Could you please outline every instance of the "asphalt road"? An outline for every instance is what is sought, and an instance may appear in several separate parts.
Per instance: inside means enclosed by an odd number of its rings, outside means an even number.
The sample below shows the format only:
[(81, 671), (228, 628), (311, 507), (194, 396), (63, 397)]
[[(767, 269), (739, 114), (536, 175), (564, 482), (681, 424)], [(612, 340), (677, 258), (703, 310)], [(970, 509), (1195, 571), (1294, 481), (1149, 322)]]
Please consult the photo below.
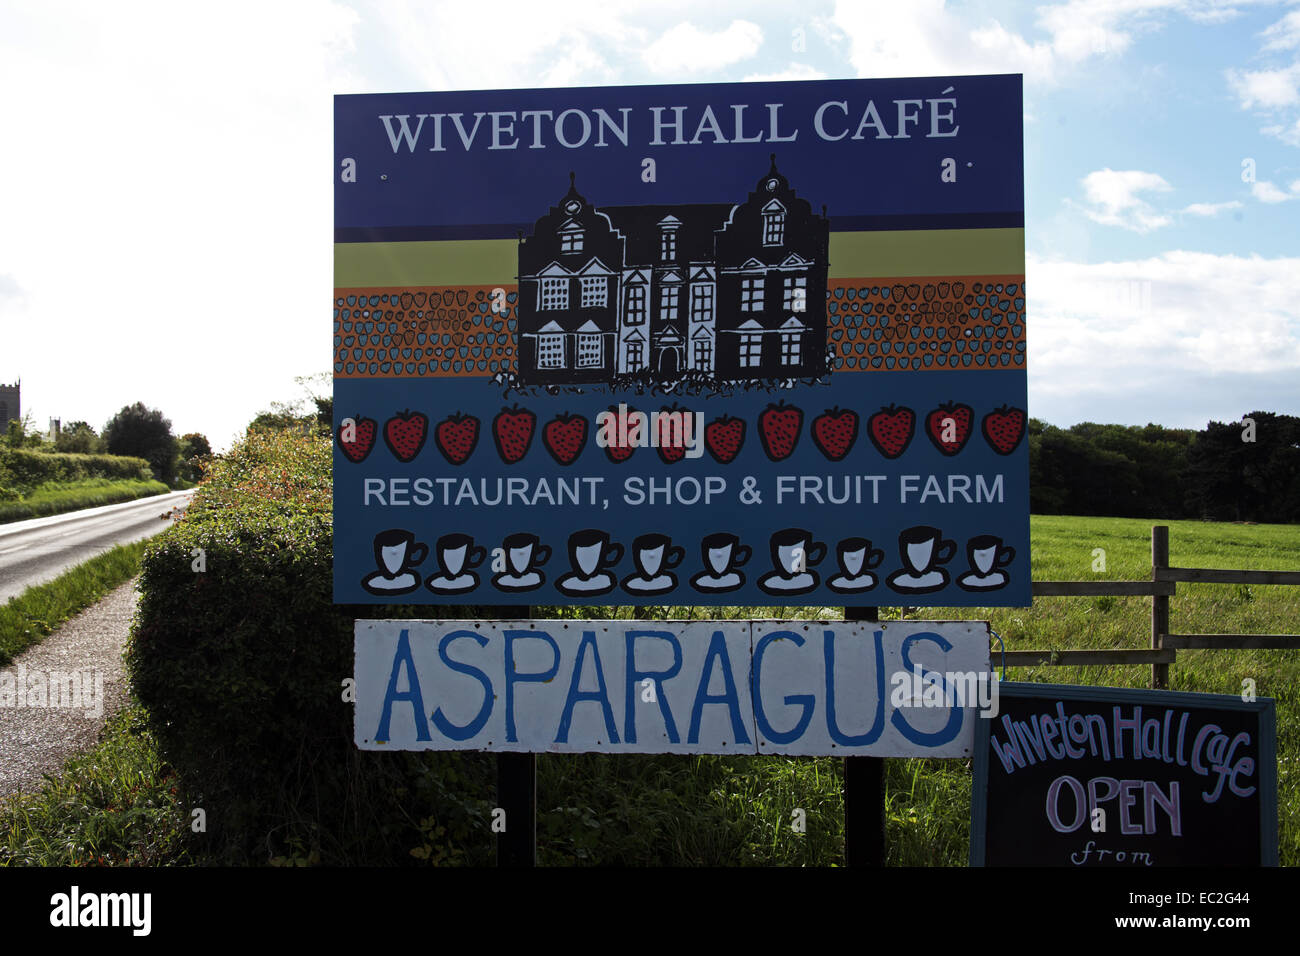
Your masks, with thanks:
[(70, 568), (115, 546), (153, 536), (170, 525), (176, 509), (184, 511), (193, 492), (184, 491), (56, 516), (0, 525), (0, 604), (30, 587), (51, 580)]

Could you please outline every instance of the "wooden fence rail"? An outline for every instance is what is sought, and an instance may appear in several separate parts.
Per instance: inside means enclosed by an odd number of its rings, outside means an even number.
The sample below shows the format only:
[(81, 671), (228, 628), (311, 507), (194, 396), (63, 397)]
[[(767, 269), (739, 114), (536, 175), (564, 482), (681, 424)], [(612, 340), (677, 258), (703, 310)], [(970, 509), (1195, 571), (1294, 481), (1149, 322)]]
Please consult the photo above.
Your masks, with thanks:
[(1177, 650), (1191, 649), (1300, 649), (1300, 635), (1169, 634), (1169, 599), (1176, 595), (1177, 583), (1246, 584), (1300, 586), (1300, 571), (1243, 570), (1170, 567), (1169, 562), (1168, 526), (1152, 526), (1152, 575), (1150, 581), (1033, 581), (1032, 596), (1151, 596), (1151, 649), (1067, 650), (1034, 650), (992, 651), (995, 666), (1037, 666), (1150, 665), (1152, 688), (1168, 688), (1168, 666), (1176, 661)]

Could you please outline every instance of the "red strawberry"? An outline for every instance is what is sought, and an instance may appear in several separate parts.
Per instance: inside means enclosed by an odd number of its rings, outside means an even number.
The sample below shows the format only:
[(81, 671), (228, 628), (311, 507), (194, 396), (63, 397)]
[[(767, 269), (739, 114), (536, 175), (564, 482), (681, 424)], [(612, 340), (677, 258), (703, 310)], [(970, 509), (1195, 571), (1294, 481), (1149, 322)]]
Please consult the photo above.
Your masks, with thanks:
[(815, 445), (829, 460), (837, 462), (845, 458), (855, 443), (859, 427), (858, 415), (850, 410), (841, 410), (837, 407), (826, 411), (812, 422), (811, 434)]
[(385, 423), (383, 433), (384, 440), (390, 450), (399, 461), (409, 464), (418, 454), (426, 441), (428, 430), (428, 418), (424, 413), (406, 410), (398, 413)]
[[(614, 434), (614, 439), (605, 445), (605, 451), (610, 461), (617, 464), (628, 460), (635, 450), (636, 446), (625, 440), (629, 437), (625, 432), (624, 434)], [(610, 406), (609, 412), (614, 414), (616, 424), (621, 410), (616, 406)], [(627, 417), (631, 417), (633, 409), (627, 408)], [(624, 431), (631, 432), (630, 427)], [(618, 431), (617, 426), (614, 431)]]
[(461, 465), (469, 458), (476, 446), (479, 435), (479, 419), (458, 413), (445, 419), (436, 426), (434, 434), (436, 446), (450, 464)]
[(740, 418), (724, 415), (705, 426), (705, 444), (711, 455), (718, 463), (727, 464), (734, 460), (743, 445), (746, 423)]
[[(374, 445), (378, 427), (378, 423), (374, 420), (358, 415), (352, 421), (347, 420), (339, 426), (339, 439), (340, 447), (346, 457), (353, 463), (359, 463), (368, 456)], [(348, 439), (343, 438), (348, 434)]]
[(1026, 415), (1025, 410), (1004, 405), (987, 414), (982, 421), (982, 431), (986, 440), (995, 452), (1002, 455), (1009, 455), (1017, 448), (1025, 433)]
[(970, 437), (974, 412), (969, 405), (949, 402), (941, 405), (926, 416), (926, 432), (931, 441), (943, 455), (953, 456), (960, 452)]
[(913, 439), (916, 419), (914, 412), (908, 408), (891, 404), (871, 416), (868, 421), (868, 435), (876, 449), (885, 457), (891, 459), (899, 458)]
[(781, 461), (791, 455), (798, 441), (803, 419), (802, 409), (779, 402), (768, 406), (759, 416), (759, 435), (765, 452), (772, 461)]
[(524, 457), (530, 445), (536, 425), (536, 417), (534, 413), (517, 405), (512, 408), (503, 409), (493, 420), (493, 437), (498, 452), (503, 461), (508, 464), (516, 463)]
[(561, 465), (570, 465), (575, 461), (585, 446), (588, 430), (586, 419), (578, 415), (561, 414), (543, 427), (543, 443), (554, 460)]
[(664, 407), (657, 421), (657, 439), (656, 444), (659, 456), (665, 464), (672, 464), (684, 459), (687, 449), (685, 429), (693, 427), (693, 414), (675, 405), (671, 407)]

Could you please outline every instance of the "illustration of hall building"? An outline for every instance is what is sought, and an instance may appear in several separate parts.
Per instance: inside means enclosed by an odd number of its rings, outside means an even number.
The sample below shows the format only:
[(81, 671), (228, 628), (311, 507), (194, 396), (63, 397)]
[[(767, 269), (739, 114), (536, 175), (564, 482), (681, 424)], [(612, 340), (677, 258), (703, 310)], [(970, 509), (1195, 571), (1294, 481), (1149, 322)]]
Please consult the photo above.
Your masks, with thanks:
[(625, 375), (670, 382), (689, 372), (706, 381), (817, 377), (826, 371), (826, 299), (829, 225), (825, 214), (815, 215), (808, 200), (798, 198), (772, 156), (771, 167), (743, 203), (594, 207), (577, 191), (572, 172), (568, 191), (519, 243), (518, 374), (522, 383), (546, 385), (609, 382)]

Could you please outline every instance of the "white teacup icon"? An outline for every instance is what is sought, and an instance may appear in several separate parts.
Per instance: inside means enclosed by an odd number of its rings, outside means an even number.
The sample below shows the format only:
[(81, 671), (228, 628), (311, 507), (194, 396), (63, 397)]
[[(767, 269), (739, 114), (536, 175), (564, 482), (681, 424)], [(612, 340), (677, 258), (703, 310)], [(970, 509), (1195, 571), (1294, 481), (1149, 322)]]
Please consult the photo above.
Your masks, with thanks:
[(537, 535), (528, 533), (516, 533), (506, 537), (503, 541), (506, 569), (492, 578), (493, 585), (502, 590), (515, 592), (534, 590), (545, 582), (545, 575), (539, 568), (553, 556), (550, 545), (541, 544)]
[(927, 593), (940, 590), (948, 584), (949, 578), (947, 571), (937, 566), (950, 562), (956, 551), (956, 542), (942, 537), (941, 529), (928, 526), (917, 526), (903, 530), (899, 536), (899, 553), (904, 567), (893, 573), (887, 578), (888, 586), (905, 593)]
[(567, 543), (573, 572), (562, 577), (556, 583), (556, 587), (563, 592), (571, 594), (601, 594), (613, 589), (616, 579), (604, 569), (614, 566), (623, 558), (623, 544), (611, 542), (609, 532), (594, 529), (587, 529), (571, 534)]
[(631, 553), (638, 572), (629, 576), (622, 583), (623, 588), (633, 594), (662, 594), (675, 589), (678, 580), (671, 570), (679, 565), (685, 556), (685, 548), (671, 545), (671, 538), (661, 533), (650, 533), (637, 537), (633, 542)]
[(458, 593), (475, 588), (478, 584), (478, 576), (471, 570), (482, 563), (486, 555), (485, 548), (474, 545), (472, 536), (461, 533), (450, 533), (439, 538), (435, 546), (435, 552), (442, 570), (441, 574), (428, 580), (425, 586), (436, 593)]
[(985, 534), (976, 536), (967, 541), (967, 557), (972, 570), (958, 577), (957, 585), (967, 590), (989, 590), (1005, 586), (1009, 580), (1008, 575), (1001, 569), (1013, 561), (1016, 553), (1013, 547), (1003, 546), (1002, 539), (994, 535)]
[(810, 532), (796, 528), (789, 528), (773, 534), (770, 540), (771, 557), (776, 570), (758, 581), (760, 588), (772, 594), (792, 594), (805, 593), (816, 588), (819, 582), (818, 574), (809, 569), (825, 557), (827, 549), (825, 544), (814, 540)]
[(413, 532), (402, 529), (389, 529), (375, 536), (373, 543), (375, 561), (380, 570), (372, 573), (362, 580), (362, 587), (374, 594), (405, 594), (419, 587), (420, 575), (413, 568), (424, 561), (428, 554), (428, 545), (417, 543)]
[(746, 564), (752, 556), (752, 547), (741, 544), (738, 535), (726, 532), (717, 532), (702, 538), (701, 547), (704, 569), (691, 578), (691, 586), (704, 593), (716, 593), (736, 590), (744, 584), (745, 578), (739, 568)]
[(879, 566), (883, 561), (884, 553), (881, 549), (873, 549), (871, 540), (860, 537), (851, 537), (840, 541), (837, 547), (837, 554), (841, 572), (827, 581), (827, 588), (840, 593), (854, 593), (867, 590), (875, 585), (877, 579), (869, 571)]

